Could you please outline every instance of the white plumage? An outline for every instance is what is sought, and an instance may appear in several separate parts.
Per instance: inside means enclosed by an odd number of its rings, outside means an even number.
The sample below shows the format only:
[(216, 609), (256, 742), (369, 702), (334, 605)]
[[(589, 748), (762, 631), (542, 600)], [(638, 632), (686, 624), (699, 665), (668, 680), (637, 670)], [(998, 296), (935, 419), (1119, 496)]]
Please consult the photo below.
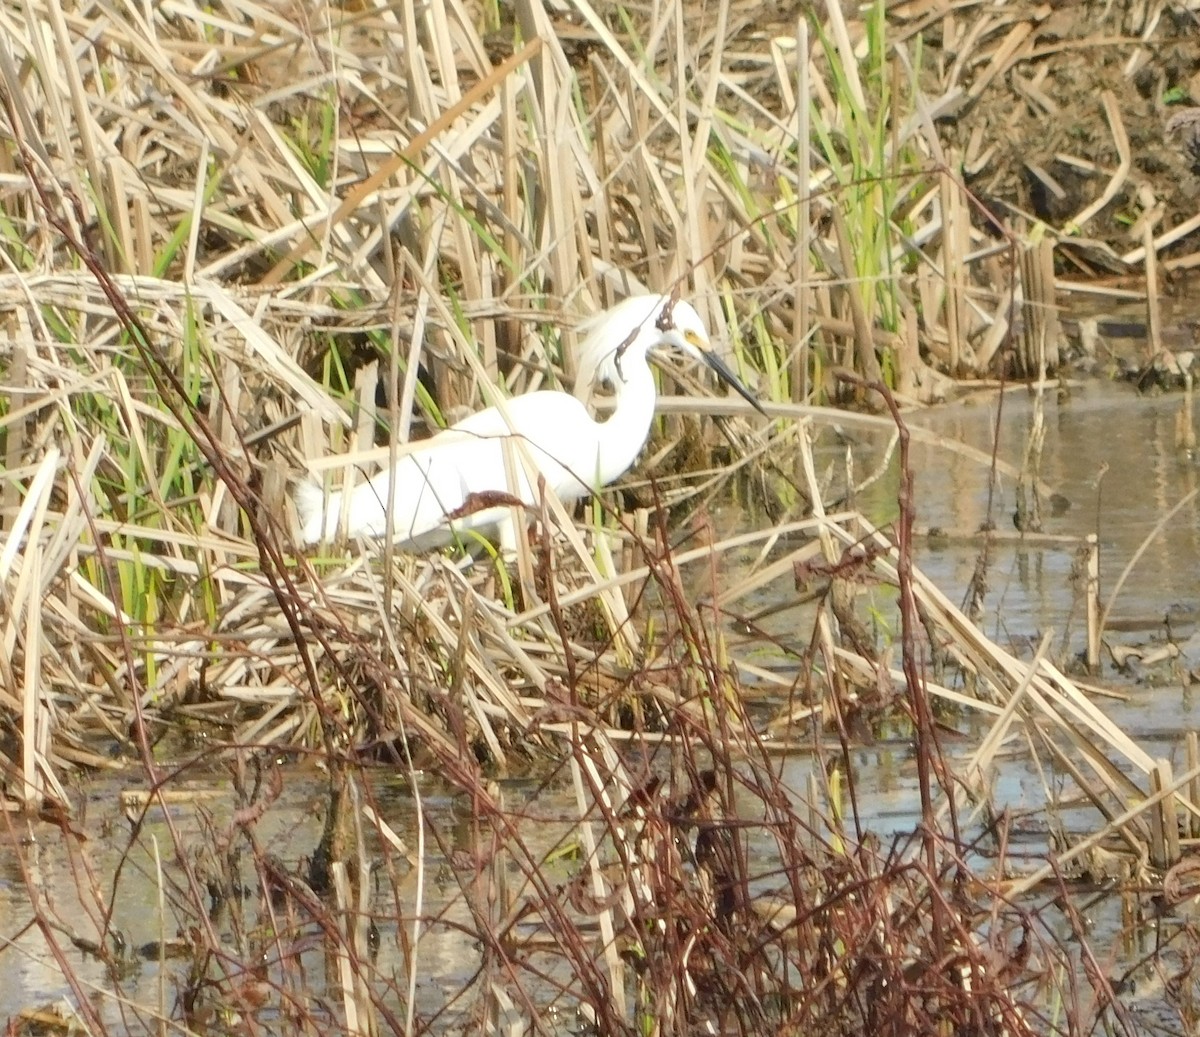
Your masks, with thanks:
[(471, 530), (498, 535), (504, 550), (515, 548), (514, 503), (533, 508), (540, 506), (539, 476), (562, 501), (568, 504), (617, 479), (631, 467), (648, 436), (656, 401), (655, 384), (645, 356), (656, 347), (675, 348), (707, 363), (749, 401), (758, 405), (709, 348), (705, 326), (692, 305), (661, 295), (631, 297), (580, 326), (585, 335), (581, 349), (577, 393), (585, 396), (597, 383), (606, 382), (612, 387), (615, 409), (606, 421), (595, 421), (579, 398), (560, 391), (536, 391), (472, 415), (428, 439), (405, 447), (393, 470), (381, 472), (349, 491), (349, 502), (339, 490), (327, 497), (313, 482), (301, 482), (296, 493), (303, 542), (312, 543), (336, 536), (345, 510), (348, 536), (385, 536), (388, 505), (392, 504), (395, 541), (406, 550), (423, 550), (452, 543)]

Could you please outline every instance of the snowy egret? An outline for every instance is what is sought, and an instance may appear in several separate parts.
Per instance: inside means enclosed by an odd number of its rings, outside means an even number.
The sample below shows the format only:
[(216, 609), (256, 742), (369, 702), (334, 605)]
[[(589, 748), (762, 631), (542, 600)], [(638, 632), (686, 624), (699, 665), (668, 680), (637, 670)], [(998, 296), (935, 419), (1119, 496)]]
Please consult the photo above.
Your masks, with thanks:
[(348, 536), (385, 536), (388, 508), (393, 509), (393, 529), (397, 545), (410, 551), (452, 544), (470, 530), (498, 534), (502, 550), (512, 553), (517, 542), (513, 506), (537, 507), (542, 497), (540, 481), (568, 504), (617, 479), (630, 468), (648, 438), (657, 396), (646, 353), (658, 347), (672, 347), (704, 362), (753, 406), (762, 408), (709, 346), (705, 326), (693, 306), (666, 295), (633, 296), (584, 323), (576, 394), (581, 397), (602, 381), (610, 384), (615, 407), (606, 421), (595, 421), (580, 398), (561, 391), (534, 391), (474, 414), (425, 440), (406, 446), (392, 470), (384, 470), (349, 491), (348, 502), (340, 490), (326, 500), (321, 489), (310, 481), (299, 484), (296, 497), (304, 543), (332, 538), (343, 524)]

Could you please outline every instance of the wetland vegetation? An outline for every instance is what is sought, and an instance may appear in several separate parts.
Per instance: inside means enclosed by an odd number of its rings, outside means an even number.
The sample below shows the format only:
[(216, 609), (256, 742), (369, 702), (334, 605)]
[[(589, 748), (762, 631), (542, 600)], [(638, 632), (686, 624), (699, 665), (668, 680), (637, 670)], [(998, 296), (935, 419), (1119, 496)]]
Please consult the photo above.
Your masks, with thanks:
[[(11, 1033), (225, 1033), (966, 1034), (1195, 1032), (1192, 848), (1200, 834), (1200, 740), (1180, 725), (1150, 744), (1112, 717), (1139, 675), (1191, 696), (1189, 589), (1151, 647), (1117, 636), (1122, 591), (1158, 543), (1177, 545), (1158, 573), (1196, 566), (1189, 281), (1197, 254), (1195, 113), (1200, 99), (1197, 0), (1031, 3), (449, 0), (333, 6), (241, 0), (149, 6), (0, 0), (0, 450), (0, 752), (5, 772), (0, 1004)], [(482, 543), (469, 555), (412, 556), (373, 540), (300, 549), (288, 482), (303, 476), (351, 484), (414, 439), (506, 395), (572, 384), (579, 321), (630, 293), (650, 290), (686, 296), (768, 416), (671, 368), (651, 443), (621, 487), (569, 514), (548, 499), (511, 565)], [(1181, 398), (1145, 429), (1152, 481), (1143, 540), (1115, 548), (1104, 521), (1132, 479), (1115, 472), (1094, 496), (1044, 459), (1084, 374)], [(1005, 627), (998, 559), (1057, 558), (1057, 631)], [(970, 442), (929, 418), (971, 399), (1000, 411), (1020, 391), (1020, 443)], [(930, 470), (953, 464), (973, 473), (937, 492), (974, 503), (931, 523)], [(941, 587), (924, 565), (949, 542), (967, 545), (970, 579)], [(1095, 936), (1100, 901), (1120, 906)]]

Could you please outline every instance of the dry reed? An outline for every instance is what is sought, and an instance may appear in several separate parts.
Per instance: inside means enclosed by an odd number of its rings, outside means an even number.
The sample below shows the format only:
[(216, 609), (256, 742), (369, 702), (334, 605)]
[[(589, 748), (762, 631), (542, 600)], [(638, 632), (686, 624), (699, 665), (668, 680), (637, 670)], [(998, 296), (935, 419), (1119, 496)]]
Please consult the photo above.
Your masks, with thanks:
[[(21, 738), (9, 757), (13, 798), (26, 808), (67, 806), (66, 772), (107, 766), (100, 738), (140, 758), (150, 791), (129, 806), (132, 853), (152, 810), (163, 810), (171, 856), (155, 878), (184, 935), (149, 948), (165, 971), (169, 952), (184, 956), (177, 1005), (128, 1009), (144, 1028), (284, 1019), (297, 1032), (421, 1032), (468, 1020), (481, 1031), (547, 1028), (559, 1003), (598, 1032), (792, 1031), (1025, 1033), (1050, 1025), (1016, 984), (1055, 989), (1080, 1020), (1071, 961), (1034, 916), (1003, 897), (1008, 875), (1003, 825), (990, 826), (997, 881), (954, 903), (944, 892), (969, 875), (934, 806), (956, 818), (971, 795), (983, 802), (997, 751), (1015, 737), (1073, 777), (1124, 846), (1173, 864), (1172, 810), (1194, 816), (1192, 771), (1177, 779), (1125, 738), (1044, 655), (1021, 662), (982, 636), (911, 564), (911, 554), (852, 513), (824, 513), (804, 426), (790, 432), (815, 514), (725, 542), (678, 549), (657, 506), (695, 491), (658, 490), (640, 517), (598, 507), (587, 528), (548, 508), (516, 571), (366, 550), (308, 559), (291, 550), (286, 475), (373, 456), (379, 384), (397, 437), (416, 414), (431, 426), (485, 399), (484, 382), (514, 393), (570, 380), (575, 319), (632, 290), (684, 290), (783, 417), (834, 420), (814, 403), (851, 388), (866, 403), (885, 372), (916, 399), (935, 399), (980, 341), (1011, 317), (1017, 292), (965, 274), (982, 237), (933, 127), (946, 100), (917, 94), (906, 48), (881, 46), (882, 4), (863, 22), (845, 22), (835, 2), (810, 34), (782, 24), (768, 49), (737, 50), (754, 23), (727, 3), (693, 32), (679, 4), (619, 24), (607, 7), (571, 0), (573, 19), (528, 0), (471, 14), (463, 3), (281, 10), (254, 2), (70, 8), (42, 1), (0, 8), (5, 124), (0, 156), (0, 343), (5, 373), (0, 706)], [(684, 585), (691, 565), (718, 574), (727, 550), (760, 540), (754, 571), (704, 602), (714, 614), (780, 578), (818, 583), (811, 648), (783, 715), (765, 724), (738, 692), (752, 660), (733, 658)], [(774, 750), (804, 744), (846, 762), (852, 712), (897, 709), (917, 734), (925, 809), (922, 846), (877, 847), (844, 806), (836, 769), (815, 768), (817, 794), (804, 803), (779, 775)], [(408, 906), (399, 845), (357, 768), (380, 759), (416, 776), (427, 765), (471, 799), (468, 847), (440, 846), (459, 891), (431, 912)], [(281, 793), (264, 751), (317, 748), (331, 774), (326, 827), (305, 883), (264, 848), (257, 829)], [(225, 824), (199, 809), (203, 850), (178, 831), (156, 745), (163, 723), (220, 734), (237, 811)], [(558, 761), (578, 800), (552, 852), (532, 847), (490, 776), (542, 755)], [(478, 940), (477, 970), (440, 1011), (417, 1003), (424, 929)], [(735, 454), (767, 458), (741, 407), (722, 399), (669, 404), (650, 474), (671, 476), (691, 434), (673, 415), (725, 414)], [(904, 596), (903, 666), (854, 637), (853, 586), (898, 587)], [(934, 741), (930, 697), (996, 718), (962, 778), (952, 781)], [(72, 939), (114, 967), (112, 902), (97, 881), (87, 887), (97, 939), (64, 930), (54, 905), (31, 893), (32, 918), (72, 979), (63, 950)], [(920, 668), (917, 624), (960, 677), (937, 687)], [(970, 88), (981, 92), (1028, 44), (1014, 28)], [(329, 952), (320, 989), (338, 1008), (311, 1000), (305, 939)], [(399, 948), (395, 972), (374, 967), (370, 916)], [(371, 899), (369, 838), (389, 871), (383, 909)], [(75, 993), (92, 1033), (110, 1027), (80, 987)], [(1099, 1012), (1116, 1011), (1110, 989), (1090, 971)], [(552, 862), (569, 848), (579, 867), (558, 884)], [(432, 851), (411, 851), (421, 892)], [(1027, 970), (1034, 930), (1048, 962)], [(894, 429), (895, 417), (835, 416)], [(811, 113), (815, 149), (796, 137)]]

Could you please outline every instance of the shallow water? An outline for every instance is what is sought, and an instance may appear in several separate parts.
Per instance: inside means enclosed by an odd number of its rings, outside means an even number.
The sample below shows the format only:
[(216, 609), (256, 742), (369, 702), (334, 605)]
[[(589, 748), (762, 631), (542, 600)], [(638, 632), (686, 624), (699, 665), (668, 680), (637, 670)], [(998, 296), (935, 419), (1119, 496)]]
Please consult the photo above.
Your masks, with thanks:
[[(142, 776), (95, 778), (80, 789), (73, 835), (36, 823), (0, 846), (0, 918), (6, 978), (0, 985), (0, 1016), (62, 999), (69, 991), (41, 933), (28, 926), (30, 889), (35, 889), (64, 928), (54, 934), (79, 977), (96, 991), (117, 988), (174, 1016), (180, 966), (170, 962), (165, 973), (127, 951), (130, 967), (117, 978), (66, 940), (65, 929), (95, 940), (104, 924), (95, 903), (112, 897), (112, 925), (130, 949), (175, 936), (170, 909), (162, 921), (159, 875), (172, 876), (171, 836), (161, 815), (152, 812), (136, 832), (119, 802), (123, 787), (144, 788)], [(1102, 600), (1163, 514), (1200, 485), (1194, 458), (1177, 445), (1183, 397), (1142, 398), (1123, 386), (1088, 382), (1064, 402), (1048, 399), (1041, 478), (1071, 503), (1063, 514), (1045, 514), (1045, 532), (1076, 536), (1098, 531), (1102, 550)], [(976, 461), (921, 442), (913, 444), (919, 527), (938, 527), (949, 535), (943, 540), (918, 539), (917, 563), (954, 600), (963, 600), (980, 548), (972, 535), (987, 521), (1011, 530), (1016, 487), (1005, 477), (989, 492), (988, 470)], [(1083, 651), (1084, 629), (1072, 578), (1073, 551), (1010, 540), (994, 546), (984, 623), (987, 633), (1025, 656), (1044, 632), (1055, 631), (1055, 644), (1068, 656)], [(469, 921), (452, 880), (454, 846), (465, 842), (470, 813), (434, 775), (422, 777), (422, 803), (429, 825), (444, 835), (446, 846), (426, 846), (424, 910), (447, 914), (423, 935), (418, 1005), (425, 1014), (449, 1005), (469, 975), (470, 948), (453, 923)], [(1131, 644), (1162, 639), (1160, 618), (1172, 612), (1176, 637), (1186, 637), (1200, 605), (1200, 502), (1193, 500), (1180, 511), (1140, 557), (1113, 609), (1115, 641)], [(864, 823), (884, 840), (913, 830), (917, 819), (916, 772), (907, 738), (885, 734), (850, 757)], [(1169, 679), (1138, 684), (1115, 673), (1106, 655), (1102, 679), (1117, 684), (1128, 698), (1105, 707), (1149, 752), (1182, 766), (1181, 732), (1198, 724), (1197, 696)], [(989, 451), (1000, 410), (998, 457), (1018, 464), (1033, 408), (1027, 393), (989, 396), (911, 416), (909, 421), (940, 436)], [(288, 771), (283, 793), (257, 829), (266, 851), (293, 865), (310, 853), (318, 840), (324, 782), (315, 771)], [(517, 805), (530, 817), (529, 845), (550, 854), (576, 807), (570, 790), (515, 781), (500, 784), (510, 806)], [(215, 833), (227, 830), (234, 806), (227, 778), (219, 771), (194, 782), (205, 795), (171, 812), (200, 863)], [(384, 819), (411, 845), (419, 832), (415, 802), (403, 779), (372, 774), (372, 798)], [(997, 803), (1012, 810), (1039, 809), (1044, 800), (1043, 777), (1019, 756), (1005, 764), (994, 790)], [(785, 646), (804, 630), (795, 613), (770, 611), (796, 595), (789, 576), (744, 605), (764, 613), (760, 626)], [(895, 460), (853, 503), (879, 526), (895, 518)], [(849, 447), (858, 481), (882, 460), (887, 438), (855, 434)], [(826, 430), (819, 438), (819, 458), (838, 493), (848, 445)], [(799, 746), (785, 759), (785, 782), (804, 790), (815, 763)], [(381, 933), (379, 967), (402, 971), (395, 926)], [(417, 873), (397, 858), (400, 893), (409, 911), (417, 896)], [(1101, 925), (1132, 955), (1138, 938), (1111, 915)], [(729, 633), (738, 653), (755, 653), (754, 640), (730, 619)], [(775, 647), (761, 650), (763, 665), (787, 665), (787, 654)], [(111, 997), (97, 998), (110, 1025), (122, 1018)], [(737, 528), (745, 516), (717, 513), (717, 523)], [(103, 897), (79, 896), (94, 883)]]
[[(1105, 641), (1118, 645), (1158, 647), (1170, 632), (1180, 642), (1193, 633), (1200, 601), (1200, 493), (1151, 538), (1160, 518), (1200, 486), (1195, 456), (1179, 445), (1180, 433), (1195, 417), (1183, 394), (1148, 398), (1123, 385), (1092, 381), (1073, 388), (1065, 402), (1047, 394), (1040, 475), (1047, 488), (1070, 502), (1068, 508), (1052, 515), (1049, 499), (1043, 502), (1043, 533), (1076, 538), (1097, 533), (1101, 558), (1101, 604), (1106, 603), (1127, 564), (1141, 551), (1112, 605)], [(912, 448), (917, 532), (937, 528), (945, 537), (915, 537), (916, 564), (953, 602), (964, 605), (984, 540), (976, 533), (989, 524), (1005, 535), (991, 544), (982, 626), (985, 633), (1020, 657), (1029, 658), (1044, 635), (1051, 634), (1051, 655), (1065, 665), (1081, 666), (1086, 640), (1084, 603), (1074, 577), (1075, 547), (1022, 543), (1014, 526), (1016, 480), (1002, 474), (990, 486), (989, 469), (978, 460), (914, 438)], [(1113, 687), (1119, 697), (1104, 701), (1104, 710), (1149, 753), (1184, 770), (1182, 732), (1200, 725), (1200, 698), (1167, 663), (1134, 677), (1117, 671), (1107, 650), (1103, 652), (1100, 673), (1087, 679)], [(1035, 406), (1023, 389), (921, 412), (907, 418), (911, 425), (990, 454), (1019, 468)], [(847, 456), (853, 457), (853, 480), (860, 483), (881, 464), (884, 474), (851, 502), (879, 527), (896, 519), (897, 458), (887, 456), (887, 436), (819, 434), (818, 462), (832, 477), (831, 497), (845, 492)], [(918, 822), (915, 767), (904, 763), (906, 747), (884, 745), (854, 754), (869, 819), (888, 832), (909, 830)], [(746, 603), (757, 624), (786, 645), (812, 627), (792, 613), (773, 611), (795, 594), (788, 579)], [(995, 790), (998, 805), (1014, 809), (1041, 807), (1043, 778), (1019, 758), (1000, 772)], [(984, 728), (982, 720), (963, 740), (968, 751)], [(747, 651), (749, 639), (733, 625), (729, 634)], [(887, 616), (893, 602), (872, 599)]]
[[(1186, 503), (1155, 536), (1150, 536), (1164, 514), (1200, 487), (1200, 472), (1194, 455), (1176, 445), (1181, 421), (1193, 419), (1183, 395), (1146, 398), (1124, 385), (1090, 381), (1074, 388), (1065, 403), (1048, 394), (1040, 474), (1044, 487), (1069, 503), (1065, 510), (1046, 499), (1042, 503), (1043, 534), (1074, 539), (1055, 546), (1036, 539), (1023, 543), (1014, 525), (1017, 496), (1016, 480), (1002, 472), (992, 485), (988, 468), (978, 460), (914, 438), (912, 449), (916, 507), (916, 564), (953, 601), (964, 606), (984, 543), (980, 530), (991, 525), (999, 534), (991, 543), (981, 626), (988, 636), (1026, 658), (1044, 635), (1050, 634), (1052, 654), (1068, 665), (1081, 658), (1087, 645), (1083, 598), (1075, 581), (1076, 547), (1088, 533), (1097, 533), (1100, 549), (1100, 600), (1106, 605), (1129, 561), (1141, 552), (1111, 606), (1105, 639), (1114, 645), (1161, 645), (1168, 629), (1180, 641), (1193, 632), (1200, 605), (1200, 493)], [(982, 395), (976, 401), (927, 410), (906, 418), (910, 425), (990, 455), (995, 439), (997, 459), (1019, 468), (1035, 405), (1022, 390)], [(855, 431), (847, 436), (824, 429), (817, 434), (818, 474), (829, 480), (828, 500), (843, 500), (850, 479), (860, 484), (880, 469), (882, 474), (843, 506), (857, 508), (873, 523), (884, 528), (896, 520), (897, 458), (887, 453), (887, 437)], [(1096, 681), (1116, 684), (1135, 704), (1126, 714), (1131, 730), (1145, 737), (1177, 737), (1180, 720), (1191, 715), (1193, 697), (1164, 671), (1152, 675), (1167, 687), (1143, 690), (1115, 668), (1106, 651)], [(784, 644), (800, 650), (809, 625), (780, 610), (796, 596), (789, 575), (731, 611)], [(754, 639), (731, 622), (730, 631), (746, 652), (754, 653)], [(716, 522), (726, 534), (739, 527), (737, 514), (720, 513)], [(731, 566), (752, 564), (757, 551), (748, 548)], [(847, 456), (854, 474), (847, 479)]]
[[(1047, 397), (1040, 477), (1071, 503), (1069, 509), (1054, 517), (1044, 508), (1044, 532), (1080, 536), (1096, 532), (1101, 543), (1102, 599), (1106, 599), (1118, 575), (1166, 511), (1200, 487), (1200, 475), (1193, 456), (1177, 444), (1182, 421), (1189, 426), (1195, 419), (1183, 395), (1144, 398), (1125, 385), (1091, 381), (1073, 389), (1067, 402)], [(1193, 499), (1152, 542), (1124, 585), (1112, 618), (1161, 616), (1170, 607), (1194, 612), (1198, 595), (1194, 564), (1200, 556), (1200, 500)], [(973, 532), (988, 518), (986, 476), (977, 466), (920, 443), (913, 448), (920, 522), (954, 531)], [(1037, 551), (1014, 551), (1014, 563), (1006, 568), (1017, 594), (997, 600), (997, 628), (1028, 634), (1061, 625), (1063, 610), (1071, 603), (1055, 578), (1062, 566), (1027, 572), (1015, 562), (1033, 560)], [(999, 403), (988, 400), (932, 411), (911, 420), (948, 438), (990, 450)], [(1034, 406), (1024, 391), (1005, 395), (997, 456), (1018, 466)], [(922, 560), (928, 571), (946, 588), (964, 585), (972, 559), (943, 551)], [(1001, 479), (990, 516), (1000, 529), (1010, 528), (1016, 502), (1013, 481)]]
[[(1129, 386), (1090, 381), (1074, 389), (1066, 403), (1047, 398), (1040, 477), (1071, 506), (1056, 516), (1043, 505), (1044, 533), (1081, 537), (1095, 532), (1100, 546), (1100, 601), (1107, 606), (1124, 569), (1137, 557), (1110, 608), (1106, 640), (1115, 645), (1162, 645), (1167, 634), (1167, 616), (1174, 639), (1185, 640), (1194, 630), (1200, 601), (1200, 493), (1193, 497), (1154, 535), (1161, 518), (1200, 487), (1200, 474), (1194, 453), (1180, 445), (1181, 430), (1196, 421), (1191, 404), (1183, 395), (1139, 396)], [(983, 629), (998, 642), (1034, 645), (1049, 631), (1057, 647), (1068, 634), (1066, 657), (1081, 656), (1087, 644), (1082, 605), (1072, 581), (1073, 551), (1023, 546), (1009, 541), (995, 550)], [(1164, 668), (1138, 683), (1115, 670), (1109, 652), (1102, 652), (1099, 683), (1114, 683), (1130, 697), (1128, 703), (1108, 702), (1105, 708), (1154, 755), (1171, 755), (1179, 749), (1180, 732), (1200, 720), (1196, 697)], [(919, 523), (968, 534), (987, 520), (987, 477), (977, 466), (920, 444), (914, 449)], [(944, 436), (990, 450), (997, 406), (993, 401), (930, 412), (915, 420)], [(977, 552), (925, 545), (918, 552), (918, 563), (954, 601), (966, 594)], [(1034, 406), (1025, 392), (1015, 392), (1004, 399), (997, 456), (1018, 466)], [(1001, 479), (990, 516), (999, 528), (1012, 532), (1016, 498), (1012, 479)]]

